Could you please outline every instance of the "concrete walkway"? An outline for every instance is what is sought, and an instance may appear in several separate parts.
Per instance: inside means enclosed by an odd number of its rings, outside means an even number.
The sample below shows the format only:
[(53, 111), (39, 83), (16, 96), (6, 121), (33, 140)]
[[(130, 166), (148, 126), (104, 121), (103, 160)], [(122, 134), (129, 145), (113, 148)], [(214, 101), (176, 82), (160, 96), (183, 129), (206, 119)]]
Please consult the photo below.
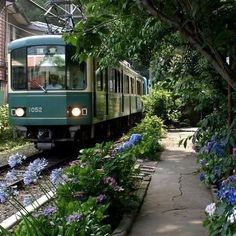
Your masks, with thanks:
[(162, 153), (161, 160), (158, 164), (155, 172), (152, 177), (150, 185), (142, 207), (128, 236), (150, 236), (154, 235), (163, 236), (207, 236), (207, 231), (203, 228), (202, 223), (205, 214), (204, 212), (206, 205), (212, 202), (211, 192), (199, 181), (198, 177), (196, 159), (196, 155), (192, 150), (190, 141), (187, 148), (182, 147), (178, 147), (179, 140), (193, 133), (187, 130), (172, 131), (168, 133), (167, 138), (163, 140), (166, 150)]

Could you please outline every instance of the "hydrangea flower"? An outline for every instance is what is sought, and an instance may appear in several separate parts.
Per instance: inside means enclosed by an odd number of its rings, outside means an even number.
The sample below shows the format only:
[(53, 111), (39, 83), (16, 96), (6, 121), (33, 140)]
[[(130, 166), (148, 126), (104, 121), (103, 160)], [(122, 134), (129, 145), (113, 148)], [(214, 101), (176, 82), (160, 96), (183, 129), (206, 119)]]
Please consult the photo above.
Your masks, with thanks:
[(36, 159), (32, 162), (29, 164), (28, 169), (29, 171), (33, 171), (37, 173), (41, 172), (48, 164), (47, 160), (44, 158), (38, 158)]
[(56, 207), (48, 207), (43, 210), (43, 215), (48, 217), (49, 216), (53, 215), (57, 210)]
[(18, 165), (22, 164), (23, 160), (27, 159), (25, 158), (27, 157), (22, 154), (18, 153), (15, 154), (10, 156), (8, 162), (9, 166), (12, 168), (13, 168), (17, 165)]
[(233, 209), (232, 215), (231, 213), (227, 218), (227, 222), (229, 222), (231, 224), (235, 223), (236, 219), (236, 209)]
[(205, 179), (205, 174), (203, 173), (202, 172), (199, 176), (200, 181), (204, 181)]
[(206, 167), (207, 165), (207, 161), (203, 159), (202, 159), (198, 162), (200, 163), (202, 167)]
[(7, 180), (5, 181), (12, 182), (13, 182), (17, 180), (18, 178), (17, 179), (17, 174), (15, 170), (16, 169), (11, 169), (13, 170), (8, 171), (5, 178)]
[(26, 206), (30, 205), (34, 200), (32, 196), (30, 195), (26, 195), (23, 200), (23, 205)]
[(79, 221), (81, 218), (81, 214), (77, 213), (73, 214), (67, 217), (66, 220), (68, 223), (71, 223)]
[(29, 165), (26, 171), (23, 175), (23, 180), (25, 185), (28, 185), (32, 183), (36, 183), (39, 177), (40, 172), (45, 168), (48, 164), (47, 160), (44, 158), (38, 158), (29, 164)]
[(104, 183), (109, 185), (113, 187), (117, 186), (117, 183), (114, 177), (107, 177), (104, 179)]
[(223, 200), (232, 205), (236, 205), (236, 187), (234, 186), (236, 181), (236, 177), (234, 174), (233, 176), (229, 176), (226, 180), (223, 181), (221, 187), (218, 192), (218, 197), (222, 200)]
[(212, 203), (208, 205), (207, 206), (205, 210), (205, 211), (209, 216), (213, 216), (216, 210), (216, 204), (214, 203)]
[(129, 140), (129, 142), (135, 145), (141, 141), (142, 139), (142, 138), (141, 134), (132, 134)]
[(63, 174), (63, 172), (62, 168), (60, 168), (52, 170), (51, 175), (50, 173), (50, 178), (51, 182), (55, 185), (58, 185), (65, 182), (66, 176), (67, 175)]
[(103, 203), (107, 198), (105, 194), (101, 194), (98, 196), (97, 197), (96, 199), (97, 203)]
[(36, 183), (39, 177), (37, 172), (33, 171), (31, 171), (27, 170), (23, 175), (23, 181), (25, 185), (28, 185), (32, 183)]
[(120, 153), (127, 149), (131, 148), (132, 147), (138, 143), (142, 140), (142, 136), (139, 134), (132, 134), (129, 140), (125, 142), (121, 145), (116, 148), (115, 149), (116, 152)]
[(16, 187), (8, 187), (6, 183), (4, 182), (0, 182), (0, 203), (3, 203), (7, 201), (10, 196), (14, 196), (18, 195), (19, 192), (17, 191)]
[(9, 196), (9, 193), (8, 188), (6, 184), (7, 183), (0, 182), (0, 202), (2, 203), (6, 202)]

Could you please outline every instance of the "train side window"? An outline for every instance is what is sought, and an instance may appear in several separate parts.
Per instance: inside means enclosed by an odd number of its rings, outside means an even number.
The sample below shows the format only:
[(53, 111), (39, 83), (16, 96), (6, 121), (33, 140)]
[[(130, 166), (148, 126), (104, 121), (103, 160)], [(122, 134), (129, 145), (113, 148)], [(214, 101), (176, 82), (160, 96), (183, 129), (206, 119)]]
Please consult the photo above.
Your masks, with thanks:
[[(97, 91), (103, 91), (104, 85), (103, 81), (104, 79), (104, 75), (103, 71), (100, 70), (100, 69), (96, 69), (96, 74), (95, 72), (96, 78), (96, 83)], [(96, 67), (97, 68), (97, 64)]]
[(141, 91), (143, 91), (141, 89), (142, 85), (141, 87), (141, 83), (138, 79), (137, 84), (137, 93), (138, 95), (142, 95)]
[(115, 70), (113, 69), (112, 68), (109, 72), (109, 92), (115, 92)]
[(12, 88), (15, 90), (26, 90), (27, 88), (26, 66), (26, 48), (19, 48), (21, 49), (16, 49), (12, 51), (11, 58), (11, 80)]
[(121, 78), (120, 71), (117, 71), (117, 92), (120, 93), (121, 91)]
[(130, 91), (131, 89), (130, 93), (133, 94), (134, 94), (134, 78), (130, 77), (130, 86), (131, 88)]
[(124, 77), (123, 86), (123, 92), (126, 94), (130, 93), (129, 92), (129, 76), (125, 75)]

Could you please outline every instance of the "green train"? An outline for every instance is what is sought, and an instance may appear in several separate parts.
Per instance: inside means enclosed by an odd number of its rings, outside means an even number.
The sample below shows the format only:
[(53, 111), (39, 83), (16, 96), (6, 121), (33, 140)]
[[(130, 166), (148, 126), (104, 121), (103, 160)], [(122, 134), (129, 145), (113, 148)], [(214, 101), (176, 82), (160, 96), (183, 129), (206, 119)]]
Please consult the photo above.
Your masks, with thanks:
[(9, 44), (8, 50), (9, 56), (9, 117), (10, 123), (28, 139), (33, 142), (38, 149), (49, 149), (59, 146), (63, 143), (69, 143), (87, 142), (96, 137), (106, 137), (119, 130), (126, 127), (141, 117), (143, 108), (141, 96), (147, 93), (147, 82), (146, 78), (142, 76), (131, 68), (126, 62), (121, 62), (119, 66), (107, 68), (103, 70), (99, 70), (97, 60), (90, 58), (83, 63), (80, 63), (74, 59), (75, 47), (66, 44), (61, 36), (57, 35), (42, 35), (23, 38), (14, 41)]

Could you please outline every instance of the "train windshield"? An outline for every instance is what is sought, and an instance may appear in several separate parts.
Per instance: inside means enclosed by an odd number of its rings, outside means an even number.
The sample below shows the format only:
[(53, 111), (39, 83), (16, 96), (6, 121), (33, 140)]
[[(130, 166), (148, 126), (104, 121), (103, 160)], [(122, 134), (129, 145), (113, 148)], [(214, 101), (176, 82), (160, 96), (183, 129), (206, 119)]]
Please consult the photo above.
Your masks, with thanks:
[(35, 46), (24, 48), (16, 49), (12, 51), (11, 58), (12, 58), (11, 62), (12, 66), (11, 75), (12, 88), (15, 90), (41, 90), (45, 91), (50, 90), (81, 89), (85, 89), (86, 85), (85, 72), (85, 63), (79, 64), (74, 62), (71, 58), (70, 52), (65, 52), (66, 46), (48, 45), (44, 46)]

